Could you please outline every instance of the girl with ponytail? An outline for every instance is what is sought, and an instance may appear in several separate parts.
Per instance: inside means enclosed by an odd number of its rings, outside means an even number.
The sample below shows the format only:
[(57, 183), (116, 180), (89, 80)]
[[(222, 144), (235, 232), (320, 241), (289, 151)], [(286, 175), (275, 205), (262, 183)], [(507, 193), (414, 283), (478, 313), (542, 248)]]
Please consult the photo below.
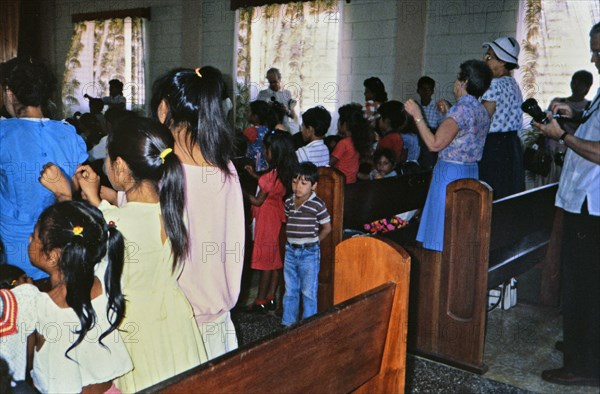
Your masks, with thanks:
[(192, 305), (197, 324), (202, 333), (209, 359), (214, 358), (237, 348), (236, 332), (230, 316), (230, 311), (236, 304), (240, 291), (242, 270), (244, 265), (245, 224), (244, 217), (243, 196), (236, 170), (231, 160), (233, 155), (232, 131), (227, 122), (221, 105), (225, 86), (221, 72), (216, 68), (209, 66), (195, 69), (176, 69), (169, 72), (156, 81), (153, 88), (152, 108), (155, 118), (168, 127), (174, 138), (174, 153), (182, 161), (187, 199), (185, 209), (190, 237), (189, 247), (190, 253), (185, 256), (185, 264), (178, 282)]
[(112, 381), (132, 369), (132, 363), (127, 351), (116, 330), (121, 323), (125, 313), (125, 303), (120, 284), (123, 267), (124, 241), (120, 232), (106, 223), (100, 211), (86, 202), (64, 201), (44, 209), (38, 220), (31, 237), (28, 252), (32, 264), (50, 275), (51, 288), (48, 293), (40, 293), (37, 303), (38, 331), (34, 334), (35, 346), (32, 375), (33, 382), (39, 392), (79, 392), (91, 390), (95, 392), (118, 392)]
[[(135, 369), (117, 380), (117, 387), (124, 392), (136, 392), (189, 369), (207, 360), (205, 349), (189, 303), (176, 282), (182, 270), (182, 263), (189, 250), (189, 240), (184, 220), (184, 208), (185, 200), (182, 168), (179, 160), (173, 152), (174, 140), (168, 129), (156, 121), (131, 115), (123, 118), (113, 126), (107, 140), (106, 172), (113, 187), (118, 191), (124, 192), (127, 200), (122, 206), (117, 207), (100, 198), (100, 187), (99, 178), (89, 166), (83, 165), (76, 170), (74, 184), (81, 189), (83, 197), (100, 208), (107, 222), (112, 223), (121, 231), (126, 240), (125, 262), (122, 281), (126, 302), (127, 313), (119, 328), (133, 362)], [(47, 165), (41, 181), (58, 195), (68, 188), (68, 182), (57, 182), (50, 171), (57, 171)]]

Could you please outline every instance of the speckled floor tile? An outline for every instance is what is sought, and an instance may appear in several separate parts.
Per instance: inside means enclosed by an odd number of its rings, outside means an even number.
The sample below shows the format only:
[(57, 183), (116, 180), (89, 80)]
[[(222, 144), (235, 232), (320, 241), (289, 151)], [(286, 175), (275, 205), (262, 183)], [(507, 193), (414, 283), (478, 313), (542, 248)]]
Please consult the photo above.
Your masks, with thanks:
[(562, 338), (562, 317), (558, 308), (552, 308), (536, 306), (521, 303), (508, 310), (494, 310), (488, 314), (488, 323), (485, 347), (484, 361), (490, 369), (484, 376), (489, 379), (505, 383), (531, 392), (552, 394), (573, 393), (591, 394), (599, 392), (598, 388), (579, 386), (565, 386), (557, 385), (546, 382), (541, 379), (541, 372), (547, 369), (560, 368), (562, 364), (562, 353), (554, 349), (554, 343)]
[[(562, 363), (562, 354), (554, 349), (554, 343), (562, 337), (562, 318), (558, 308), (545, 308), (521, 303), (509, 310), (494, 310), (488, 314), (488, 320), (484, 360), (490, 370), (484, 375), (478, 375), (412, 355), (407, 355), (406, 393), (543, 393), (554, 394), (573, 393), (590, 394), (599, 392), (598, 388), (573, 386), (569, 387), (551, 384), (543, 381), (540, 376), (542, 370), (561, 367)], [(256, 293), (257, 277), (253, 277), (247, 299), (241, 300), (238, 307), (232, 313), (232, 318), (237, 329), (240, 345), (248, 344), (282, 329), (280, 323), (280, 318), (273, 315), (264, 315), (248, 313), (243, 306), (251, 303)]]

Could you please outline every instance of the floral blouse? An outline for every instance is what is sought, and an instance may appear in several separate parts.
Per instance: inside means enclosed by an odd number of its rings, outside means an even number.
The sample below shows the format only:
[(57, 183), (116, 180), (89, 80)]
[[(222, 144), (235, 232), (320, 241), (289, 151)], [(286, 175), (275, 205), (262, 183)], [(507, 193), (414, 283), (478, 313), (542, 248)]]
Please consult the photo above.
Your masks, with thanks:
[(488, 112), (482, 104), (474, 97), (470, 95), (463, 95), (457, 102), (447, 113), (446, 118), (451, 118), (455, 120), (458, 125), (459, 129), (458, 133), (454, 139), (446, 148), (439, 152), (438, 159), (465, 163), (471, 163), (479, 161), (482, 156), (485, 141), (490, 125), (490, 120)]

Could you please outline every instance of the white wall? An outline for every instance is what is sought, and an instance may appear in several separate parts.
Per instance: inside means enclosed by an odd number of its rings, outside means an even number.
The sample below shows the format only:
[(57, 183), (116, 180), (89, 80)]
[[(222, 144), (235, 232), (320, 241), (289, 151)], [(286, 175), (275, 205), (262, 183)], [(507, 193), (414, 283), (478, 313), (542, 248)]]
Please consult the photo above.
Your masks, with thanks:
[(428, 75), (436, 81), (436, 98), (445, 98), (453, 100), (452, 85), (457, 75), (460, 63), (470, 59), (482, 59), (485, 50), (481, 48), (483, 42), (492, 41), (501, 36), (515, 36), (518, 16), (518, 0), (483, 0), (479, 1), (469, 0), (454, 1), (450, 0), (429, 0), (427, 15), (427, 29), (423, 75)]
[(395, 49), (397, 8), (400, 1), (396, 0), (352, 0), (350, 4), (343, 2), (342, 17), (343, 22), (340, 42), (341, 46), (341, 57), (339, 61), (339, 99), (340, 105), (350, 102), (364, 103), (363, 86), (363, 80), (373, 76), (379, 77), (385, 85), (390, 98), (394, 97), (393, 84), (396, 53)]
[[(384, 82), (390, 98), (402, 100), (414, 94), (419, 70), (437, 80), (436, 96), (452, 98), (452, 87), (460, 62), (472, 58), (482, 59), (481, 43), (503, 35), (515, 35), (516, 27), (518, 0), (351, 0), (350, 4), (340, 1), (342, 20), (340, 39), (339, 80), (339, 105), (354, 101), (364, 103), (362, 80), (375, 75)], [(152, 81), (171, 68), (213, 65), (231, 77), (234, 68), (235, 13), (229, 9), (229, 0), (55, 0), (45, 2), (42, 11), (47, 17), (43, 26), (48, 42), (44, 43), (45, 57), (55, 64), (57, 75), (63, 75), (65, 58), (70, 44), (72, 29), (71, 14), (147, 7), (151, 7), (152, 16), (148, 26), (148, 61), (147, 90), (149, 94)], [(415, 21), (427, 27), (412, 35), (401, 28)], [(409, 49), (421, 46), (425, 43), (424, 54), (413, 55)], [(410, 70), (403, 70), (405, 64), (415, 66)], [(397, 53), (397, 48), (402, 48), (403, 53)], [(414, 62), (409, 59), (415, 55)]]

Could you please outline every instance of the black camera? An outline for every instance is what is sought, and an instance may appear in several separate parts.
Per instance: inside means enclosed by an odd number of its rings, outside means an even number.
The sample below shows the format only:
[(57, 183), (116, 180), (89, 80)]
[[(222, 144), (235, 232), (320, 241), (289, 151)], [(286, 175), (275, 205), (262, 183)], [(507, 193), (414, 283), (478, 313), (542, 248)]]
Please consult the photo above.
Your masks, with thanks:
[[(533, 98), (529, 98), (522, 103), (521, 109), (526, 113), (532, 117), (538, 123), (546, 124), (550, 121), (546, 113), (541, 109), (537, 101)], [(556, 114), (551, 117), (556, 119), (560, 118), (560, 114)]]

